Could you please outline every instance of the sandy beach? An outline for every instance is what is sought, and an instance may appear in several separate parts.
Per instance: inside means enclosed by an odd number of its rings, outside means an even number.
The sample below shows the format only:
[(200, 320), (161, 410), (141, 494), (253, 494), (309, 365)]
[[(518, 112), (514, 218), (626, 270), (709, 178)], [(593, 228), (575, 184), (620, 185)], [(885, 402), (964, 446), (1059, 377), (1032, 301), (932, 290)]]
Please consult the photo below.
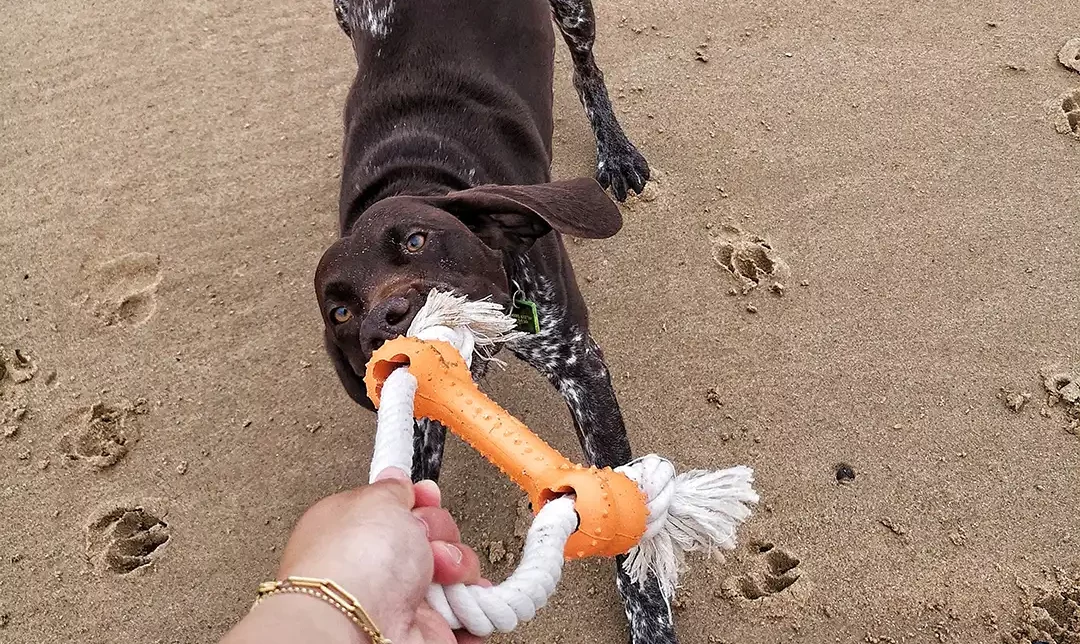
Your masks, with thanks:
[[(568, 244), (637, 451), (666, 454), (682, 468), (752, 465), (763, 498), (728, 561), (695, 559), (674, 606), (684, 644), (806, 642), (1080, 643), (1080, 267), (1080, 73), (1058, 57), (1067, 40), (1080, 36), (1078, 0), (973, 3), (777, 0), (707, 3), (598, 0), (598, 55), (621, 121), (658, 173), (644, 195), (624, 207), (625, 228), (613, 239)], [(349, 401), (324, 353), (312, 279), (317, 260), (336, 235), (343, 101), (356, 66), (328, 2), (44, 2), (8, 3), (0, 34), (0, 462), (0, 643), (211, 643), (238, 620), (273, 569), (294, 520), (316, 499), (365, 482), (375, 418)], [(450, 440), (442, 482), (450, 508), (493, 579), (508, 574), (522, 545), (523, 495), (460, 441)], [(553, 602), (525, 627), (494, 642), (620, 643), (627, 635), (608, 560), (571, 563)], [(490, 395), (566, 454), (580, 456), (566, 409), (541, 377), (514, 361), (483, 384)], [(557, 50), (555, 177), (591, 176), (594, 146), (562, 44)]]

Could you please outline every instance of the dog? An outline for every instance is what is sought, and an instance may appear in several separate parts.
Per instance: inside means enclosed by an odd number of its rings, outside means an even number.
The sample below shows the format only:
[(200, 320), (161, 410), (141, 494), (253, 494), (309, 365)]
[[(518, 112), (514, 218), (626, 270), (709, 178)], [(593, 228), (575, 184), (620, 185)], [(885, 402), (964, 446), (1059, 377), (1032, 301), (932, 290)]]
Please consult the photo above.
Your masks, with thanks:
[[(596, 22), (591, 0), (334, 0), (338, 24), (351, 39), (359, 68), (345, 105), (339, 239), (325, 252), (316, 270), (315, 287), (325, 326), (325, 346), (344, 388), (358, 404), (374, 410), (361, 379), (373, 351), (388, 339), (404, 334), (432, 288), (479, 298), (489, 297), (508, 308), (527, 302), (540, 326), (506, 348), (541, 372), (566, 399), (587, 461), (599, 467), (623, 465), (631, 459), (631, 449), (603, 353), (589, 334), (588, 314), (561, 237), (608, 238), (622, 227), (621, 213), (604, 189), (623, 201), (631, 191), (640, 193), (649, 177), (648, 163), (622, 131), (592, 52)], [(597, 155), (596, 177), (551, 182), (554, 33), (552, 17), (570, 50), (574, 68), (574, 83), (594, 133)], [(620, 557), (616, 581), (629, 620), (632, 644), (676, 643), (670, 607), (654, 578), (634, 585), (622, 570)], [(416, 424), (413, 478), (438, 479), (446, 428), (423, 419)], [(485, 361), (475, 361), (474, 376), (481, 376)]]

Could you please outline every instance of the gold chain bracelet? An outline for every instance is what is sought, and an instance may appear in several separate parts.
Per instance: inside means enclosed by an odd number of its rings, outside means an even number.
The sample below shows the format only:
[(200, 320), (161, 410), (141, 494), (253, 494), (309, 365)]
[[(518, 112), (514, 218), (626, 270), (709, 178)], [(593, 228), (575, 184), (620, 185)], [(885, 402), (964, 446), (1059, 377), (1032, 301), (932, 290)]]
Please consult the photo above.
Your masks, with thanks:
[(294, 576), (289, 576), (284, 580), (263, 582), (258, 587), (257, 598), (252, 607), (253, 609), (269, 596), (282, 593), (300, 593), (315, 597), (330, 604), (342, 612), (369, 636), (374, 644), (392, 644), (391, 640), (382, 636), (379, 630), (365, 610), (354, 596), (332, 580)]

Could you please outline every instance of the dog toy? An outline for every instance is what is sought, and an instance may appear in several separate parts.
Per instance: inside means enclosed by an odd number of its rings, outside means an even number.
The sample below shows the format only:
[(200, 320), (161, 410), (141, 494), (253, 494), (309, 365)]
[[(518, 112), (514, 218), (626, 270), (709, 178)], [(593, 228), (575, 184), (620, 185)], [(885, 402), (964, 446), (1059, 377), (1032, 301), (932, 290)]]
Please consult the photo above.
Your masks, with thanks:
[(564, 559), (627, 554), (624, 567), (632, 582), (642, 584), (650, 573), (654, 574), (666, 599), (672, 597), (686, 552), (735, 548), (735, 528), (750, 516), (749, 505), (758, 501), (751, 468), (741, 466), (719, 471), (697, 470), (678, 475), (670, 461), (651, 454), (617, 468), (586, 468), (569, 461), (481, 392), (471, 377), (470, 368), (474, 353), (487, 360), (498, 346), (521, 339), (523, 334), (514, 331), (515, 322), (496, 304), (432, 291), (404, 337), (388, 341), (371, 356), (365, 378), (368, 394), (379, 410), (371, 480), (388, 467), (412, 471), (414, 418), (426, 418), (440, 422), (480, 452), (525, 491), (537, 513), (528, 532), (519, 566), (499, 586), (431, 586), (427, 601), (455, 629), (463, 628), (480, 637), (510, 630), (533, 617), (553, 593), (561, 575)]

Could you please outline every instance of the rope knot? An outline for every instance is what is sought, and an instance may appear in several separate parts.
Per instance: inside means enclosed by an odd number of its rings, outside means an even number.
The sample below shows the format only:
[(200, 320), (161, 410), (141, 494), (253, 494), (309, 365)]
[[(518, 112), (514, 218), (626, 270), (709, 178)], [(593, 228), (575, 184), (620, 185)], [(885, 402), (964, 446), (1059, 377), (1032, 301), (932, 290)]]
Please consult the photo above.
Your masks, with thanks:
[(655, 454), (651, 454), (634, 460), (615, 470), (625, 475), (636, 483), (646, 497), (646, 502), (649, 512), (644, 539), (653, 537), (663, 529), (668, 518), (669, 509), (675, 494), (677, 475), (674, 465), (668, 460)]
[(716, 471), (696, 470), (677, 475), (673, 463), (656, 455), (647, 455), (616, 469), (636, 482), (646, 496), (650, 513), (645, 534), (639, 544), (629, 552), (623, 566), (633, 582), (643, 585), (650, 572), (654, 574), (665, 597), (670, 598), (676, 588), (679, 574), (685, 567), (685, 553), (700, 550), (709, 554), (734, 549), (736, 528), (750, 516), (750, 504), (756, 503), (759, 497), (753, 489), (753, 470), (742, 466)]

